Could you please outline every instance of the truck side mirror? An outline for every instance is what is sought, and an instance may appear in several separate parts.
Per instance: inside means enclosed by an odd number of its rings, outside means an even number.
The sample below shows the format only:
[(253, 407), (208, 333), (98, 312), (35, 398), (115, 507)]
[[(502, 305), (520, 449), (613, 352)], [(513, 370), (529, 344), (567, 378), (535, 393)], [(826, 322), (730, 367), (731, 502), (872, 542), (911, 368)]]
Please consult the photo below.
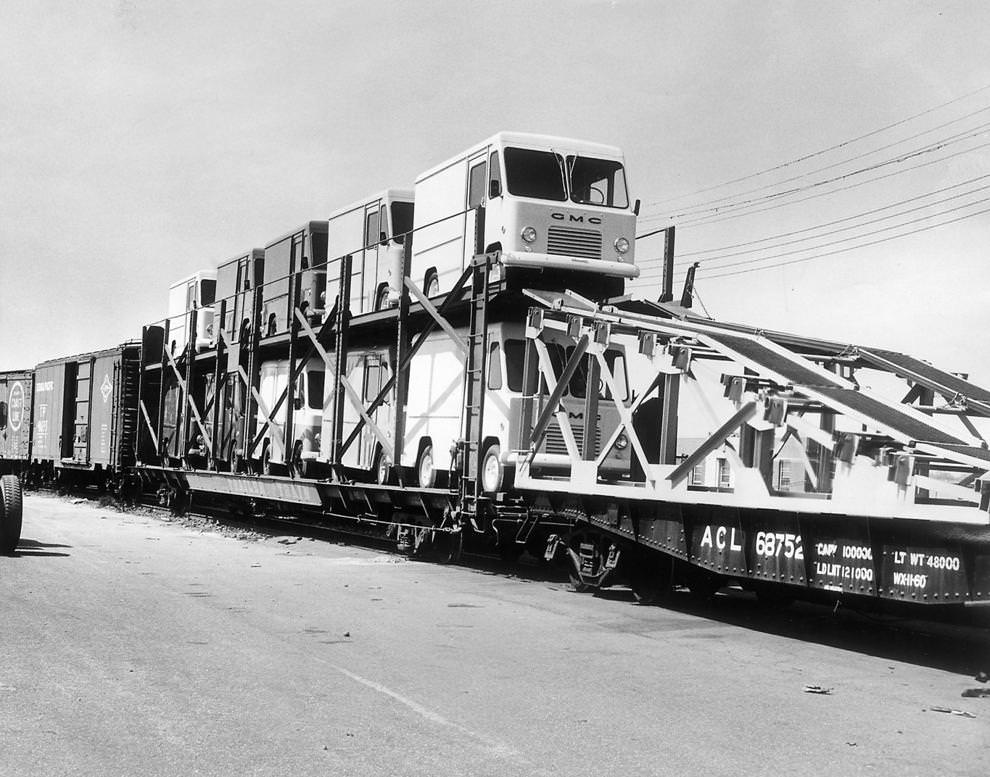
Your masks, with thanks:
[(297, 412), (302, 409), (303, 403), (302, 397), (297, 395), (294, 400), (294, 408)]
[(489, 183), (489, 199), (500, 197), (502, 194), (501, 181), (492, 179)]
[(380, 245), (387, 246), (388, 242), (388, 237), (385, 231), (380, 231)]
[(640, 215), (641, 200), (637, 198), (635, 201), (633, 209), (636, 216)]

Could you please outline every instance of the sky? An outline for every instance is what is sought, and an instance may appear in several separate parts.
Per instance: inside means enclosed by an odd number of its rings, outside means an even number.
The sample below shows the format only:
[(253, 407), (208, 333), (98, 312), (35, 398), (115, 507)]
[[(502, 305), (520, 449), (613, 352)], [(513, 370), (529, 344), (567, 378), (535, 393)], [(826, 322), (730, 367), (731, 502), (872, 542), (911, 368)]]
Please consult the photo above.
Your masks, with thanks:
[[(989, 207), (990, 143), (990, 58), (986, 54), (990, 2), (664, 2), (656, 0), (345, 2), (217, 2), (4, 0), (0, 42), (0, 371), (31, 366), (45, 359), (100, 349), (140, 336), (140, 325), (164, 318), (169, 283), (265, 243), (312, 219), (385, 187), (411, 187), (417, 174), (498, 130), (515, 130), (564, 135), (618, 145), (625, 153), (631, 196), (643, 202), (639, 233), (675, 224), (678, 262), (701, 258), (696, 287), (703, 307), (714, 317), (838, 340), (904, 350), (990, 385), (990, 220)], [(657, 297), (660, 238), (645, 238), (635, 247), (644, 278), (629, 289), (637, 296)]]

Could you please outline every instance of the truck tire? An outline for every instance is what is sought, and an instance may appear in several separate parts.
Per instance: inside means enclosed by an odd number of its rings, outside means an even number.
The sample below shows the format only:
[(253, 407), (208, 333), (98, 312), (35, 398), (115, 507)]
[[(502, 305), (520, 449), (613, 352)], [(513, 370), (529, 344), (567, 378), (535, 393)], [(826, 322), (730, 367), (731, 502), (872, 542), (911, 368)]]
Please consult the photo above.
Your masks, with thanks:
[(23, 508), (21, 484), (16, 475), (5, 475), (0, 480), (0, 535), (0, 553), (7, 555), (13, 554), (19, 542), (21, 533)]
[(436, 487), (437, 481), (437, 473), (434, 465), (432, 441), (426, 441), (422, 446), (416, 461), (416, 476), (417, 482), (420, 488), (432, 488)]
[(504, 466), (501, 461), (500, 446), (496, 443), (491, 443), (485, 450), (481, 460), (480, 471), (480, 477), (483, 493), (492, 494), (502, 490), (505, 477)]

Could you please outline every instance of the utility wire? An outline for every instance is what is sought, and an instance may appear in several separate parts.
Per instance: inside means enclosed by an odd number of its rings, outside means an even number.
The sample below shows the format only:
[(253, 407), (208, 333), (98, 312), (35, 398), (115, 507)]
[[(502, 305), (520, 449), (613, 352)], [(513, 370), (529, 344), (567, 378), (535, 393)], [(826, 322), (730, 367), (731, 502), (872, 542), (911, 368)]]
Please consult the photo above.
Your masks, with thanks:
[[(795, 235), (822, 229), (913, 202), (969, 184), (990, 178), (990, 173), (955, 184), (851, 216), (846, 217), (821, 224), (753, 240), (707, 249), (702, 249), (680, 253), (679, 257), (700, 256), (758, 244), (781, 238), (790, 237)], [(636, 239), (649, 236), (657, 232), (640, 235)]]
[[(970, 190), (898, 212), (836, 229), (828, 234), (834, 234), (864, 227), (898, 217), (924, 210), (931, 207), (965, 197), (990, 188), (990, 184)], [(723, 260), (728, 258), (770, 250), (813, 240), (821, 239), (824, 235), (814, 237), (804, 237), (773, 244), (757, 248), (751, 248), (704, 258), (700, 260), (688, 258), (675, 264), (680, 266), (698, 261), (703, 264)], [(812, 250), (821, 246), (813, 246), (802, 250)], [(849, 218), (861, 218), (860, 215)], [(813, 229), (821, 229), (820, 226)]]
[[(726, 213), (752, 208), (767, 202), (771, 202), (812, 189), (817, 188), (841, 181), (891, 165), (898, 164), (921, 156), (939, 151), (951, 145), (983, 135), (990, 129), (990, 122), (967, 133), (962, 133), (915, 149), (885, 160), (835, 176), (777, 192), (729, 204), (722, 207), (708, 208), (695, 211), (687, 211), (669, 217), (669, 220), (692, 216), (697, 216), (695, 220), (681, 223), (696, 223), (703, 219), (720, 216)], [(642, 218), (642, 221), (657, 220), (660, 216)], [(915, 165), (908, 170), (921, 165)]]
[[(959, 156), (977, 151), (990, 146), (990, 142), (957, 151), (939, 158), (895, 170), (887, 173), (851, 183), (831, 190), (815, 192), (805, 197), (784, 202), (775, 202), (761, 208), (711, 217), (704, 217), (680, 223), (676, 226), (684, 227), (718, 223), (773, 210), (849, 190), (880, 181), (909, 172), (915, 171), (936, 164), (940, 164)], [(816, 188), (824, 184), (813, 184), (803, 188), (807, 190)]]
[(801, 263), (839, 254), (891, 241), (945, 226), (982, 215), (990, 213), (990, 207), (976, 212), (959, 216), (941, 223), (918, 228), (898, 235), (890, 236), (854, 246), (842, 248), (827, 252), (785, 261), (774, 264), (748, 268), (705, 276), (705, 280), (711, 280), (729, 277)]
[[(807, 247), (759, 257), (723, 264), (712, 268), (716, 270), (722, 270), (734, 267), (755, 264), (775, 259), (811, 251), (817, 251), (826, 247), (852, 241), (862, 240), (891, 230), (898, 229), (989, 202), (990, 198), (984, 198), (967, 204), (946, 209), (940, 212), (917, 218), (861, 234), (847, 237)], [(658, 269), (639, 275), (643, 279), (649, 279), (662, 276), (662, 266)], [(681, 268), (686, 264), (698, 264), (703, 267), (716, 259), (708, 259), (695, 262), (680, 263)], [(868, 243), (864, 245), (872, 245), (875, 243)], [(901, 236), (897, 235), (888, 239)]]
[(748, 180), (753, 178), (780, 170), (839, 149), (897, 127), (989, 90), (990, 83), (966, 94), (861, 135), (841, 142), (821, 150), (804, 155), (778, 165), (718, 184), (700, 189), (687, 193), (648, 203), (648, 207), (691, 197)]
[[(733, 199), (773, 188), (809, 177), (876, 154), (964, 120), (978, 114), (990, 111), (990, 105), (964, 116), (913, 135), (845, 159), (787, 178), (748, 190), (727, 195), (717, 199), (684, 206), (692, 209), (669, 217), (672, 218), (718, 210), (718, 205), (728, 202), (727, 207), (731, 207)], [(960, 139), (969, 132), (978, 132), (987, 128), (990, 124), (985, 123), (947, 137), (933, 141), (929, 146)], [(644, 217), (649, 219), (660, 218), (661, 214)]]

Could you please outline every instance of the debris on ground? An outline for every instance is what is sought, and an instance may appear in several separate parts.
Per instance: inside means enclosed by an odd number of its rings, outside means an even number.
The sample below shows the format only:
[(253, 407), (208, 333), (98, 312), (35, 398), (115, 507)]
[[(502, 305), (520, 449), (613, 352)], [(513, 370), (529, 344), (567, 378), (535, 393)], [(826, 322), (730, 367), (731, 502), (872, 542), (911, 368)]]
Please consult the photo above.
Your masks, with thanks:
[(990, 688), (973, 688), (964, 690), (961, 694), (962, 697), (971, 698), (990, 697)]
[(974, 679), (981, 683), (987, 683), (990, 679), (990, 675), (984, 671), (980, 671), (975, 677)]
[(823, 695), (830, 695), (834, 689), (830, 688), (825, 688), (821, 686), (815, 685), (806, 685), (803, 689), (805, 693), (809, 693)]
[(974, 718), (977, 716), (971, 712), (939, 706), (931, 706), (928, 708), (932, 711), (950, 714), (962, 717), (970, 718)]

